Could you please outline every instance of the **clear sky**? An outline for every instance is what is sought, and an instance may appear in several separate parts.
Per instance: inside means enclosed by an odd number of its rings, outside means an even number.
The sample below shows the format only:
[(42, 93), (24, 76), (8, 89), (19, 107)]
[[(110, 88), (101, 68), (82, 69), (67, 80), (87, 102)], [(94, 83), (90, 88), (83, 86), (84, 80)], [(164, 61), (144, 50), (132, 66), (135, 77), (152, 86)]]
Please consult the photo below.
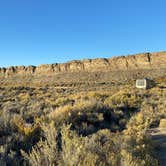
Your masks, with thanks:
[(166, 50), (166, 0), (0, 0), (0, 66), (23, 65), (36, 65), (46, 63), (66, 62), (75, 59), (79, 59), (103, 57), (110, 57), (116, 55), (124, 55), (143, 52), (153, 52)]

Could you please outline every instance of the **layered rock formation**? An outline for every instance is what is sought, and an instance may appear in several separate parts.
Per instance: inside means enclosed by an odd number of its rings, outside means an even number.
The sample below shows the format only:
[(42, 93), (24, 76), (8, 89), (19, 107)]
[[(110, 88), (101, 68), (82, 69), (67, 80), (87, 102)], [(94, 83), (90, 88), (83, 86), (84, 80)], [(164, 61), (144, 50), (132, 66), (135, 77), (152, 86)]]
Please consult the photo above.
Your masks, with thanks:
[(92, 59), (82, 60), (77, 60), (61, 64), (52, 64), (36, 66), (26, 66), (28, 67), (23, 66), (4, 68), (0, 68), (0, 77), (10, 77), (20, 75), (18, 76), (25, 75), (32, 75), (36, 76), (43, 75), (52, 75), (64, 72), (101, 72), (122, 71), (127, 71), (141, 69), (157, 69), (166, 68), (166, 52), (160, 52), (158, 53), (147, 53), (134, 55), (126, 56), (115, 57), (107, 59), (103, 58), (97, 59), (90, 60)]

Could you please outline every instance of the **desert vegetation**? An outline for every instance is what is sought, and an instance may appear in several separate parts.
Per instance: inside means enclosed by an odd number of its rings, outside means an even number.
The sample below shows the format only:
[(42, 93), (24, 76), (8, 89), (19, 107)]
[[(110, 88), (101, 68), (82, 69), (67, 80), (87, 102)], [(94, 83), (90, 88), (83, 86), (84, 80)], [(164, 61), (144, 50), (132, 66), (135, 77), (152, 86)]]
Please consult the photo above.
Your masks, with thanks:
[(156, 166), (160, 164), (154, 151), (154, 146), (147, 129), (159, 124), (160, 119), (166, 118), (166, 92), (164, 88), (166, 84), (165, 78), (159, 78), (155, 80), (157, 83), (155, 87), (147, 90), (135, 89), (134, 81), (126, 82), (122, 84), (118, 83), (110, 84), (96, 84), (96, 86), (83, 84), (71, 84), (69, 88), (57, 88), (53, 86), (0, 86), (0, 165), (44, 165), (60, 165), (74, 166), (78, 165), (101, 166), (106, 165), (118, 166), (122, 165), (133, 166)]

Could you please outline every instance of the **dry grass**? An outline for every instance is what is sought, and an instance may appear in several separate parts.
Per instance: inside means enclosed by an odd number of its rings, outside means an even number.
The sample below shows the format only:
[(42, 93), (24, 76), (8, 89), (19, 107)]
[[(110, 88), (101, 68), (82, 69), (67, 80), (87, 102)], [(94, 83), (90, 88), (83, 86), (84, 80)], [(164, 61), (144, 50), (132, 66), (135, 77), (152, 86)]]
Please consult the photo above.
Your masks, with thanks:
[[(64, 165), (68, 163), (71, 165), (120, 165), (121, 161), (129, 164), (143, 166), (152, 163), (157, 165), (157, 162), (152, 153), (153, 149), (146, 131), (154, 121), (158, 121), (166, 116), (166, 92), (161, 86), (166, 85), (165, 78), (156, 79), (157, 86), (148, 90), (135, 89), (134, 85), (134, 81), (128, 81), (124, 83), (113, 82), (115, 84), (107, 82), (105, 83), (81, 82), (60, 84), (61, 88), (54, 87), (54, 81), (51, 85), (40, 87), (43, 83), (37, 82), (31, 87), (27, 86), (12, 86), (14, 87), (5, 86), (0, 88), (0, 134), (1, 138), (0, 155), (0, 163), (4, 163), (8, 165), (21, 165), (25, 164), (30, 165), (36, 164), (37, 165)], [(166, 123), (161, 121), (163, 127)], [(22, 156), (20, 151), (24, 151)], [(70, 88), (65, 88), (67, 86)]]

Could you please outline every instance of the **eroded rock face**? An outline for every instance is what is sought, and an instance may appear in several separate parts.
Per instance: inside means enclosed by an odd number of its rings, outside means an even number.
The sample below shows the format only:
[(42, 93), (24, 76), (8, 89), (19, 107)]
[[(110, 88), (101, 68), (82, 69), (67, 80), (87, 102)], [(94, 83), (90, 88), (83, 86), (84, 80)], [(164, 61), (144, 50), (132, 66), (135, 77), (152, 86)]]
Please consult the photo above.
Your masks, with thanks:
[(27, 66), (29, 67), (21, 66), (5, 68), (0, 68), (0, 77), (9, 77), (17, 75), (53, 75), (62, 72), (83, 72), (81, 71), (90, 72), (101, 72), (120, 71), (142, 69), (153, 69), (166, 68), (166, 52), (161, 52), (157, 53), (147, 53), (134, 55), (126, 56), (115, 57), (107, 59), (105, 58), (96, 59), (90, 60), (92, 59), (81, 60), (77, 60), (66, 63), (60, 64), (52, 64), (36, 66)]

